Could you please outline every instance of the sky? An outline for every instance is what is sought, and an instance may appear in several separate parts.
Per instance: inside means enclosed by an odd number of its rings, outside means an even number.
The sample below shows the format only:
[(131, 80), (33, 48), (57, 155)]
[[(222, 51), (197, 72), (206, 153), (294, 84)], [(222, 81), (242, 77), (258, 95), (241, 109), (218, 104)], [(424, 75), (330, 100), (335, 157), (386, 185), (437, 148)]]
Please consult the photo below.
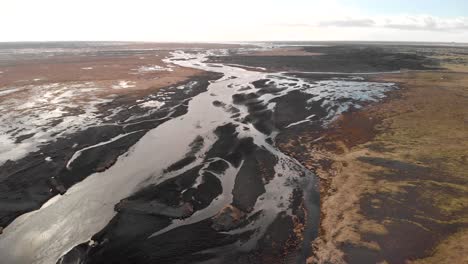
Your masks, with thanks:
[(294, 40), (311, 41), (344, 40), (355, 41), (420, 41), (443, 42), (468, 42), (468, 0), (324, 0), (158, 0), (0, 0), (0, 42), (9, 41), (72, 41), (76, 40), (91, 41), (199, 41), (208, 42)]

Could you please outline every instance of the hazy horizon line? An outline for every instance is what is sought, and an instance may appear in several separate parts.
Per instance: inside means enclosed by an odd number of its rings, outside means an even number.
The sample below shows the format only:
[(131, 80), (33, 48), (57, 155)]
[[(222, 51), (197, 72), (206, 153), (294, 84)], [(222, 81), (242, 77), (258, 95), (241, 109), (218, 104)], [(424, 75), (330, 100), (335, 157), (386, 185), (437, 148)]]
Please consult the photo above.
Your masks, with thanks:
[(224, 44), (232, 44), (255, 43), (262, 43), (266, 42), (270, 43), (281, 42), (290, 42), (299, 43), (304, 42), (327, 43), (333, 42), (350, 43), (426, 43), (449, 44), (468, 44), (468, 42), (446, 41), (419, 41), (403, 40), (405, 41), (397, 40), (399, 41), (391, 40), (257, 40), (251, 41), (247, 40), (229, 41), (221, 41), (223, 40), (215, 41), (191, 40), (181, 40), (177, 41), (169, 40), (156, 40), (152, 41), (146, 40), (15, 40), (13, 41), (0, 41), (0, 43), (60, 43), (75, 42), (90, 43), (94, 42), (99, 43), (201, 43)]

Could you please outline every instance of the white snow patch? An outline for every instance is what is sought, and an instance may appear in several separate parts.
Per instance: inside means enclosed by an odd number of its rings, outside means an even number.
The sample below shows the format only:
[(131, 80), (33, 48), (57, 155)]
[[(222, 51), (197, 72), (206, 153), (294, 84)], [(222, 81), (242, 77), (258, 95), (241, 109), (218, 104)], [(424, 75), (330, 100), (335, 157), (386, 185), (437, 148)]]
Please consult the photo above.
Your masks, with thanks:
[(22, 89), (16, 88), (11, 88), (9, 89), (5, 89), (7, 90), (0, 91), (0, 96), (4, 96), (18, 91)]
[[(30, 85), (14, 87), (0, 92), (0, 96), (20, 91), (22, 96), (6, 97), (0, 105), (0, 157), (0, 165), (9, 160), (16, 160), (23, 157), (29, 153), (38, 150), (39, 146), (44, 143), (52, 141), (61, 136), (98, 124), (102, 122), (98, 117), (99, 111), (97, 106), (113, 100), (109, 98), (103, 99), (98, 97), (93, 91), (100, 90), (91, 82), (77, 82), (75, 83), (58, 83), (39, 85)], [(15, 143), (17, 138), (23, 136), (30, 136), (19, 143)]]
[(139, 104), (140, 107), (145, 108), (154, 108), (158, 109), (165, 105), (165, 104), (166, 103), (162, 102), (156, 100), (153, 100), (149, 101)]
[(147, 73), (151, 72), (166, 71), (172, 72), (173, 71), (172, 67), (164, 67), (157, 65), (150, 65), (146, 66), (142, 66), (135, 70), (139, 73)]
[(123, 81), (118, 81), (120, 82), (116, 85), (113, 85), (112, 88), (115, 89), (121, 89), (134, 88), (135, 86), (135, 82), (122, 80)]
[(326, 108), (329, 113), (326, 119), (332, 120), (339, 115), (347, 111), (352, 107), (359, 109), (362, 107), (361, 103), (375, 102), (385, 97), (385, 93), (396, 88), (394, 83), (382, 83), (374, 82), (356, 81), (334, 80), (323, 80), (325, 81), (320, 81), (314, 84), (309, 84), (307, 88), (303, 89), (302, 92), (314, 95), (314, 97), (309, 100), (309, 103), (316, 102), (323, 99), (322, 106)]

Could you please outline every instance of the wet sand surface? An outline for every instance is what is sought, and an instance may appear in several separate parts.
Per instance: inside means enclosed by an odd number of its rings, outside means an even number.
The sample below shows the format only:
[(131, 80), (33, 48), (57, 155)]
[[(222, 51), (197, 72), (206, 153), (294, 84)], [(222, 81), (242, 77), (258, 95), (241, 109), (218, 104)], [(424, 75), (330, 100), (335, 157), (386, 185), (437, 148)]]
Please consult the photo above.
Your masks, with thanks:
[[(399, 88), (395, 80), (377, 79), (366, 73), (440, 67), (436, 62), (422, 55), (411, 55), (369, 47), (321, 47), (289, 48), (278, 51), (255, 47), (226, 45), (150, 44), (128, 43), (95, 45), (81, 43), (71, 55), (52, 45), (53, 56), (44, 58), (35, 51), (12, 55), (4, 51), (1, 71), (12, 72), (9, 77), (1, 80), (4, 87), (0, 92), (2, 110), (12, 115), (13, 119), (3, 139), (5, 160), (0, 173), (0, 226), (5, 227), (0, 237), (0, 255), (10, 263), (304, 263), (319, 251), (312, 246), (323, 233), (320, 208), (327, 181), (319, 183), (316, 170), (331, 168), (332, 160), (318, 159), (320, 166), (310, 166), (309, 145), (317, 143), (342, 116), (377, 103)], [(293, 139), (308, 132), (307, 143), (293, 144)], [(356, 144), (369, 140), (357, 135), (348, 139)], [(373, 122), (359, 122), (357, 127), (375, 127)], [(25, 99), (34, 90), (35, 101)], [(29, 81), (17, 83), (24, 74)], [(376, 65), (375, 56), (385, 59)], [(48, 122), (34, 123), (39, 118)], [(342, 64), (350, 59), (354, 64)], [(348, 260), (358, 264), (360, 259)], [(80, 71), (94, 71), (88, 75)]]

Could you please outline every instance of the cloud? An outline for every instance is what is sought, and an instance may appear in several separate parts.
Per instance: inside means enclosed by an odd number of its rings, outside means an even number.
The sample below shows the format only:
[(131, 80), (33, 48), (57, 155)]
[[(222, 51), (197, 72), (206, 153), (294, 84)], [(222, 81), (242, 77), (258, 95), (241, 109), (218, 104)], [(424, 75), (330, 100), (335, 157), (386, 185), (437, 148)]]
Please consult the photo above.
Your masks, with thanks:
[(468, 17), (448, 18), (443, 18), (432, 16), (415, 15), (417, 16), (404, 16), (382, 17), (355, 18), (351, 18), (332, 20), (325, 20), (314, 23), (281, 24), (282, 26), (291, 27), (332, 27), (343, 28), (347, 27), (362, 28), (383, 28), (396, 29), (410, 31), (459, 31), (468, 30)]
[(409, 17), (395, 18), (391, 19), (387, 19), (384, 24), (381, 25), (382, 27), (389, 28), (405, 30), (436, 31), (453, 31), (468, 30), (468, 17), (454, 18), (442, 18), (430, 16), (411, 16)]

